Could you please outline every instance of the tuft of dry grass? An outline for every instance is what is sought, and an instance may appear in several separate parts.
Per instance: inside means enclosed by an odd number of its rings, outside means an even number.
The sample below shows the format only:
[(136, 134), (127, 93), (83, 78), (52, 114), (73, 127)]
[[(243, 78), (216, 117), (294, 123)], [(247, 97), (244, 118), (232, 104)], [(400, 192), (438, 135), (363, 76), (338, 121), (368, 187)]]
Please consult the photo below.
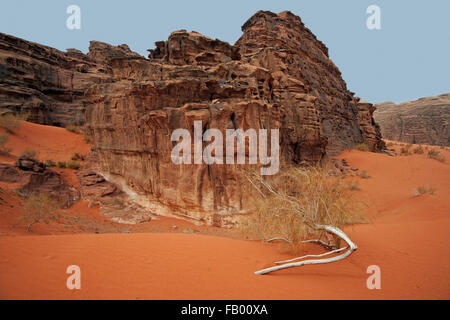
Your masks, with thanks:
[(417, 147), (413, 149), (413, 153), (418, 154), (424, 154), (424, 148), (423, 150), (422, 146), (417, 146)]
[(77, 170), (80, 169), (81, 166), (79, 162), (77, 161), (71, 160), (67, 163), (67, 167), (71, 169)]
[(369, 179), (372, 177), (365, 171), (361, 171), (363, 172), (358, 173), (358, 176), (364, 179)]
[(71, 156), (71, 160), (75, 161), (79, 160), (83, 161), (85, 160), (85, 156), (81, 154), (77, 153), (74, 153), (72, 157)]
[(400, 150), (400, 155), (404, 156), (408, 156), (412, 154), (410, 151), (411, 145), (407, 145), (403, 146)]
[(423, 186), (419, 186), (418, 188), (413, 191), (413, 196), (418, 196), (427, 194), (430, 195), (434, 195), (436, 191), (432, 186), (426, 186), (428, 187)]
[(20, 156), (21, 158), (32, 159), (36, 159), (37, 155), (38, 157), (38, 152), (32, 149), (25, 149)]
[(52, 160), (48, 159), (50, 160), (46, 160), (45, 163), (45, 165), (48, 167), (56, 167), (57, 163)]
[(344, 181), (342, 176), (334, 176), (331, 169), (319, 167), (296, 167), (282, 170), (279, 174), (268, 181), (256, 174), (245, 173), (245, 177), (250, 183), (251, 192), (255, 195), (254, 201), (255, 209), (254, 213), (248, 216), (242, 225), (244, 232), (251, 237), (256, 237), (262, 240), (267, 240), (280, 237), (289, 243), (290, 249), (296, 250), (303, 240), (319, 233), (311, 226), (319, 224), (339, 227), (346, 225), (365, 222), (363, 206), (353, 195)]
[(65, 168), (67, 167), (67, 163), (64, 161), (61, 162), (61, 161), (57, 163), (57, 167), (60, 168)]
[(440, 154), (440, 152), (434, 149), (428, 151), (428, 156), (429, 158), (437, 160), (443, 163), (445, 162), (445, 158)]
[(362, 189), (361, 188), (358, 181), (350, 181), (347, 185), (348, 190), (354, 191), (358, 191)]

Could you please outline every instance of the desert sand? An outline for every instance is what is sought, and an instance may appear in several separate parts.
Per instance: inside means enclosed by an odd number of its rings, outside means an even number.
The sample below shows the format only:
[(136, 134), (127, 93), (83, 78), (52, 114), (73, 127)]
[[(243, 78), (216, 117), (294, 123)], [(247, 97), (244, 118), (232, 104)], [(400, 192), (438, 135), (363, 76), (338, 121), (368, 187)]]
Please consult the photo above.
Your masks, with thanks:
[[(358, 194), (367, 207), (368, 223), (349, 227), (344, 230), (360, 248), (352, 256), (338, 263), (310, 266), (281, 271), (260, 277), (252, 272), (272, 265), (273, 261), (291, 258), (279, 245), (243, 240), (241, 235), (216, 228), (195, 226), (183, 221), (165, 218), (133, 227), (124, 227), (108, 221), (99, 215), (97, 207), (88, 208), (87, 203), (80, 202), (64, 212), (60, 221), (35, 224), (32, 234), (16, 219), (20, 214), (20, 198), (10, 190), (13, 186), (1, 183), (0, 226), (0, 299), (450, 299), (450, 237), (448, 232), (450, 228), (450, 150), (437, 148), (446, 159), (444, 164), (425, 155), (395, 156), (353, 150), (344, 152), (340, 157), (346, 159), (350, 165), (368, 173), (372, 178), (351, 177), (347, 179), (358, 181), (361, 189)], [(9, 146), (13, 148), (12, 157), (2, 157), (0, 162), (10, 162), (26, 148), (39, 150), (39, 159), (67, 160), (74, 152), (87, 153), (90, 147), (80, 136), (59, 128), (41, 126), (24, 122), (18, 133), (10, 139)], [(77, 264), (81, 269), (81, 290), (67, 290), (66, 285), (66, 267)], [(377, 264), (381, 269), (381, 290), (370, 290), (366, 288), (367, 268)], [(430, 185), (436, 190), (434, 195), (412, 195), (416, 187)], [(309, 243), (303, 247), (301, 253), (322, 253), (324, 249)], [(76, 184), (75, 171), (61, 168), (64, 178)], [(75, 217), (88, 221), (84, 227), (68, 222)], [(100, 230), (100, 234), (94, 234), (93, 229)]]

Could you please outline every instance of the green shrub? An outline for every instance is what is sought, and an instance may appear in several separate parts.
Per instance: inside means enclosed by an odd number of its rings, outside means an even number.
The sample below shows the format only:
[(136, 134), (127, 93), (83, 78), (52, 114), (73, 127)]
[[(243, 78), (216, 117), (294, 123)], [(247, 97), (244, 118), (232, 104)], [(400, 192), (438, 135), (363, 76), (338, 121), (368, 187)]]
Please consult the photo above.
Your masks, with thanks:
[(72, 160), (67, 163), (67, 167), (71, 169), (78, 170), (81, 166), (79, 162)]
[(49, 167), (56, 167), (57, 164), (53, 161), (51, 160), (46, 160), (45, 163), (46, 166)]
[(67, 167), (66, 162), (58, 162), (57, 165), (58, 168), (66, 168)]
[(38, 153), (34, 150), (30, 149), (25, 149), (20, 156), (22, 158), (35, 159), (35, 157), (36, 157)]

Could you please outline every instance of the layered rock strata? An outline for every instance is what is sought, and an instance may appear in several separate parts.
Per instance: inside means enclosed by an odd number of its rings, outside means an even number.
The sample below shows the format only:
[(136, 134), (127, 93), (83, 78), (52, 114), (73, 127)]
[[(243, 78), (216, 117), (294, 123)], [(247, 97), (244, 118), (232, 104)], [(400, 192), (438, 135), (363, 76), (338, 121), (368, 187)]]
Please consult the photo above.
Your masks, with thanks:
[(450, 93), (437, 96), (422, 98), (418, 100), (397, 104), (389, 102), (377, 104), (377, 109), (373, 116), (379, 124), (384, 138), (391, 140), (415, 144), (422, 144), (444, 146), (450, 146)]
[[(328, 49), (305, 27), (300, 18), (289, 12), (277, 14), (260, 10), (244, 24), (242, 37), (234, 45), (193, 32), (181, 30), (172, 33), (166, 41), (157, 42), (155, 49), (149, 50), (148, 60), (134, 53), (125, 45), (116, 47), (93, 41), (87, 55), (71, 50), (65, 53), (4, 35), (0, 37), (0, 56), (2, 79), (0, 86), (0, 110), (32, 111), (31, 121), (55, 124), (65, 124), (69, 122), (85, 123), (94, 142), (97, 171), (87, 170), (79, 178), (89, 195), (89, 185), (95, 180), (93, 194), (111, 186), (103, 185), (102, 178), (111, 181), (140, 205), (152, 212), (172, 214), (202, 223), (224, 226), (234, 224), (237, 215), (248, 211), (252, 193), (245, 190), (240, 170), (246, 166), (198, 163), (177, 165), (172, 161), (171, 154), (176, 142), (171, 141), (171, 134), (178, 129), (187, 129), (193, 137), (195, 123), (201, 122), (201, 132), (211, 129), (218, 129), (224, 137), (227, 129), (279, 130), (280, 161), (282, 166), (319, 162), (357, 144), (366, 143), (372, 151), (384, 150), (379, 128), (373, 120), (374, 107), (356, 97), (348, 90), (339, 70), (329, 58)], [(248, 147), (245, 154), (248, 162), (249, 152)], [(42, 116), (35, 111), (44, 110)]]

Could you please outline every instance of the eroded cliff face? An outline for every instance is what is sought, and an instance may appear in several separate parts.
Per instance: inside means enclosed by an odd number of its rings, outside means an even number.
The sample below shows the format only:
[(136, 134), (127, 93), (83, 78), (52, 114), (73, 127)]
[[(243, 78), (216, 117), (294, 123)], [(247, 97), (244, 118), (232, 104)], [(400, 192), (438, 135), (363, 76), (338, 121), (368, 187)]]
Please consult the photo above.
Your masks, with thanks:
[(387, 139), (409, 143), (445, 146), (450, 146), (450, 93), (446, 93), (435, 97), (428, 97), (413, 101), (397, 104), (388, 102), (382, 103), (376, 105), (377, 109), (373, 116), (380, 125), (383, 137)]
[(113, 59), (108, 62), (114, 76), (112, 82), (91, 86), (86, 93), (88, 104), (86, 119), (94, 138), (101, 170), (117, 179), (152, 203), (159, 203), (170, 212), (211, 224), (224, 225), (234, 222), (234, 214), (246, 212), (249, 208), (249, 193), (244, 191), (237, 165), (200, 164), (192, 165), (175, 165), (171, 159), (171, 151), (175, 144), (170, 139), (172, 132), (180, 128), (188, 129), (193, 137), (194, 121), (202, 121), (203, 131), (213, 128), (220, 130), (225, 137), (225, 129), (280, 129), (280, 158), (282, 165), (321, 161), (328, 155), (334, 155), (359, 143), (367, 143), (374, 152), (384, 148), (379, 131), (372, 118), (374, 107), (368, 103), (362, 103), (348, 91), (339, 71), (329, 58), (326, 47), (304, 26), (299, 18), (288, 12), (277, 15), (269, 12), (258, 12), (243, 27), (243, 35), (235, 45), (208, 38), (195, 32), (177, 31), (171, 34), (168, 40), (156, 43), (156, 49), (150, 51), (149, 60)]
[(26, 115), (26, 120), (41, 124), (63, 126), (70, 124), (80, 125), (85, 123), (85, 101), (84, 94), (87, 88), (96, 83), (106, 82), (110, 81), (111, 71), (107, 67), (97, 63), (76, 49), (69, 49), (65, 52), (14, 37), (0, 32), (0, 114), (8, 112)]
[[(281, 127), (281, 110), (271, 97), (270, 83), (274, 80), (268, 71), (233, 59), (231, 45), (209, 39), (196, 33), (174, 32), (158, 53), (152, 52), (153, 60), (149, 61), (122, 59), (110, 62), (114, 72), (114, 83), (93, 86), (85, 93), (89, 100), (86, 117), (94, 138), (101, 170), (110, 175), (123, 178), (123, 183), (152, 202), (157, 201), (167, 209), (166, 213), (172, 212), (212, 224), (222, 225), (233, 220), (232, 215), (246, 210), (247, 194), (241, 190), (242, 184), (237, 175), (238, 166), (213, 164), (177, 165), (172, 162), (171, 152), (175, 144), (170, 138), (173, 131), (180, 128), (188, 129), (193, 137), (194, 121), (202, 121), (203, 130), (214, 128), (221, 130), (225, 136), (225, 129), (276, 129)], [(194, 55), (190, 48), (200, 49), (195, 42), (205, 43), (204, 50)], [(154, 208), (160, 212), (164, 208)]]
[[(176, 142), (171, 141), (171, 135), (175, 129), (187, 129), (193, 135), (195, 121), (202, 121), (202, 130), (219, 129), (225, 137), (226, 129), (280, 129), (280, 160), (282, 165), (319, 162), (359, 143), (365, 143), (374, 151), (384, 150), (379, 129), (373, 120), (374, 105), (361, 101), (348, 91), (338, 69), (328, 57), (328, 49), (306, 28), (298, 17), (289, 12), (277, 14), (260, 10), (244, 24), (242, 37), (234, 45), (193, 32), (182, 30), (173, 32), (167, 41), (159, 41), (146, 59), (131, 51), (126, 45), (115, 46), (93, 41), (87, 55), (71, 50), (63, 52), (2, 34), (0, 38), (0, 110), (31, 111), (30, 121), (49, 124), (85, 123), (95, 144), (95, 152), (92, 156), (95, 169), (86, 167), (80, 177), (83, 196), (103, 197), (104, 190), (116, 190), (102, 179), (114, 182), (124, 197), (139, 203), (139, 220), (146, 219), (144, 211), (181, 216), (195, 221), (223, 226), (234, 223), (238, 214), (247, 212), (252, 194), (244, 189), (240, 173), (242, 165), (173, 164), (171, 152)], [(98, 203), (111, 203), (109, 198)]]
[(374, 108), (369, 104), (359, 104), (359, 99), (353, 97), (353, 93), (349, 92), (339, 70), (328, 56), (328, 49), (309, 29), (305, 27), (300, 18), (287, 11), (279, 14), (259, 11), (242, 26), (243, 34), (236, 44), (239, 48), (243, 61), (269, 70), (275, 79), (273, 84), (274, 92), (273, 99), (285, 107), (287, 115), (283, 120), (284, 137), (290, 136), (290, 141), (285, 143), (285, 155), (289, 158), (299, 158), (306, 160), (316, 160), (321, 158), (325, 152), (329, 155), (335, 155), (347, 148), (352, 148), (355, 144), (366, 143), (374, 150), (380, 151), (384, 148), (377, 128), (372, 119)]

